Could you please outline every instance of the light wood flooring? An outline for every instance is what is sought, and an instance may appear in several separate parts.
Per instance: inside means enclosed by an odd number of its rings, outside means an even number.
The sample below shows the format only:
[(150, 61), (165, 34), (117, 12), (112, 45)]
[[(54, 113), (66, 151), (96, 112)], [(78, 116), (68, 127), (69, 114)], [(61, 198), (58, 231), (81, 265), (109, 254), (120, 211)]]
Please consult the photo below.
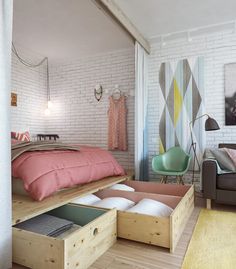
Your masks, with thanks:
[[(199, 214), (201, 208), (205, 206), (205, 201), (201, 198), (201, 194), (196, 193), (195, 205), (196, 205), (192, 214), (178, 243), (175, 253), (171, 253), (166, 249), (140, 243), (134, 242), (127, 240), (123, 240), (119, 239), (115, 245), (111, 248), (92, 265), (89, 269), (180, 269), (183, 261), (184, 256)], [(231, 211), (235, 211), (235, 207), (217, 206), (212, 205), (217, 209)], [(26, 268), (14, 264), (12, 269), (22, 269)]]

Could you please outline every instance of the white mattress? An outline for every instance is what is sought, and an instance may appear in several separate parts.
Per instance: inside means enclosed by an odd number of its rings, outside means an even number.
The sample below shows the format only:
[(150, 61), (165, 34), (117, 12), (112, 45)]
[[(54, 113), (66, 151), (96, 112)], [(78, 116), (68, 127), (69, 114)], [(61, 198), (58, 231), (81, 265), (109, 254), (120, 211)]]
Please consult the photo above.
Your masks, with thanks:
[(23, 185), (23, 181), (20, 179), (12, 178), (12, 193), (17, 194), (24, 195), (28, 196), (28, 194), (25, 190)]
[[(26, 192), (28, 191), (25, 191), (23, 183), (24, 182), (20, 179), (12, 177), (12, 193), (14, 194), (16, 194), (28, 196), (30, 195)], [(61, 191), (66, 190), (64, 188), (62, 189), (57, 191), (56, 193), (57, 193)]]

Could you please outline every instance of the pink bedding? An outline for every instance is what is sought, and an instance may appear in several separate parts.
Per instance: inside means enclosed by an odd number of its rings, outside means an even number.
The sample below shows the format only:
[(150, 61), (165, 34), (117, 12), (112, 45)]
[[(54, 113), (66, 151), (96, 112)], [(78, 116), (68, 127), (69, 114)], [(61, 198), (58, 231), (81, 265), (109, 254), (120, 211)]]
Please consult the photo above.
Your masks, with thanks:
[(88, 183), (94, 181), (110, 176), (115, 176), (124, 175), (125, 173), (123, 169), (109, 152), (99, 148), (84, 146), (80, 146), (80, 151), (69, 151), (61, 150), (45, 151), (25, 152), (12, 162), (12, 171), (13, 177), (19, 178), (23, 180), (25, 190), (30, 194), (33, 199), (40, 201), (61, 189), (74, 186), (78, 184)]

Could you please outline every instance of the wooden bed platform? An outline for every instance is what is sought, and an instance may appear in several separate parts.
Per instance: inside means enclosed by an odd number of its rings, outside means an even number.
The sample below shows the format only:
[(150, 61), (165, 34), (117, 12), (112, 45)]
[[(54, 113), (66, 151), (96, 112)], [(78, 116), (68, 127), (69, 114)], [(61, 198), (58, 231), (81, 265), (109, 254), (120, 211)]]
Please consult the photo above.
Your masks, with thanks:
[(33, 200), (30, 196), (19, 195), (13, 194), (12, 207), (13, 214), (12, 215), (12, 226), (18, 223), (32, 218), (39, 215), (56, 208), (69, 203), (76, 198), (84, 196), (88, 194), (93, 193), (113, 185), (120, 182), (133, 179), (133, 174), (130, 170), (125, 176), (113, 177), (109, 177), (93, 182), (86, 184), (81, 185), (61, 191), (50, 197), (43, 200), (39, 202)]
[[(105, 178), (101, 180), (58, 192), (53, 196), (39, 202), (32, 200), (29, 196), (17, 195), (13, 195), (13, 225), (20, 222), (30, 219), (41, 214), (45, 213), (71, 221), (80, 226), (79, 230), (72, 231), (67, 235), (57, 238), (47, 236), (21, 229), (17, 227), (13, 227), (13, 262), (30, 268), (39, 269), (43, 268), (48, 269), (83, 269), (87, 268), (116, 242), (117, 236), (123, 238), (163, 247), (167, 248), (173, 253), (188, 219), (191, 214), (194, 207), (194, 190), (193, 186), (172, 185), (171, 184), (165, 185), (152, 182), (140, 182), (132, 181), (133, 175), (130, 173), (125, 176)], [(102, 199), (108, 197), (121, 197), (129, 199), (136, 203), (144, 198), (152, 199), (164, 202), (174, 209), (170, 217), (148, 216), (144, 214), (94, 207), (96, 206), (89, 206), (73, 204), (74, 199), (88, 194), (93, 193)], [(120, 182), (134, 188), (136, 192), (131, 192), (107, 189), (110, 186)]]

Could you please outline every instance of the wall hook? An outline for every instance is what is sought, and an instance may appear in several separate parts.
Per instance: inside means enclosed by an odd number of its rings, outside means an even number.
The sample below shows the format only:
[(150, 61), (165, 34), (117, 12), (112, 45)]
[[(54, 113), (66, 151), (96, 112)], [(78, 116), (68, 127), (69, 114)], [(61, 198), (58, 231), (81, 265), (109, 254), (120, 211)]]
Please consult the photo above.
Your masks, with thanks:
[(94, 95), (97, 101), (100, 101), (102, 97), (103, 93), (103, 89), (101, 85), (96, 85), (94, 89)]

